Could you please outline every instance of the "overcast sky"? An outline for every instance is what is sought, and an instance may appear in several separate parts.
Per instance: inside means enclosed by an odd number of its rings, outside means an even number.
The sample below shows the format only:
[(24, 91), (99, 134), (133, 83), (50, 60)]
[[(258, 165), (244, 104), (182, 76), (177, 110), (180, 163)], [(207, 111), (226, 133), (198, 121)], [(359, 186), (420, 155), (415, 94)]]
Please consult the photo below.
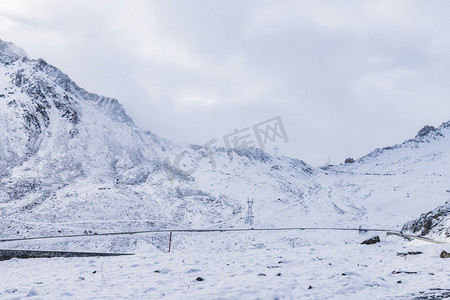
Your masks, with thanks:
[(92, 92), (119, 99), (138, 126), (181, 144), (203, 144), (214, 138), (220, 140), (235, 129), (241, 129), (280, 115), (290, 140), (286, 145), (283, 140), (277, 141), (280, 154), (296, 157), (316, 166), (325, 164), (329, 157), (332, 163), (340, 163), (347, 157), (357, 158), (377, 148), (399, 143), (414, 136), (425, 124), (437, 126), (450, 119), (450, 1), (296, 1), (230, 0), (99, 1), (1, 0), (0, 5), (0, 39), (11, 41), (24, 49), (31, 58), (42, 58), (61, 69), (82, 87)]

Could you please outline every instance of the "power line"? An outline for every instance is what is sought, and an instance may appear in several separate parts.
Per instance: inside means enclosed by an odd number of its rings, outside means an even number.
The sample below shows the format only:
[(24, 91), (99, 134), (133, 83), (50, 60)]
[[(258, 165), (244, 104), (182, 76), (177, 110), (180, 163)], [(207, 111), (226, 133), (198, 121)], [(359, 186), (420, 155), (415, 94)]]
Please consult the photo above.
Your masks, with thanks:
[(225, 232), (266, 231), (304, 231), (308, 230), (339, 231), (357, 231), (388, 232), (392, 232), (401, 233), (397, 230), (385, 229), (361, 228), (344, 228), (322, 227), (288, 227), (284, 228), (240, 228), (218, 229), (168, 229), (148, 230), (140, 231), (120, 232), (102, 233), (86, 234), (68, 235), (50, 236), (46, 236), (22, 238), (16, 238), (0, 239), (0, 242), (25, 241), (34, 240), (54, 239), (65, 238), (88, 237), (110, 236), (127, 235), (131, 235), (153, 233), (187, 232), (186, 233), (192, 232), (196, 233), (217, 232)]

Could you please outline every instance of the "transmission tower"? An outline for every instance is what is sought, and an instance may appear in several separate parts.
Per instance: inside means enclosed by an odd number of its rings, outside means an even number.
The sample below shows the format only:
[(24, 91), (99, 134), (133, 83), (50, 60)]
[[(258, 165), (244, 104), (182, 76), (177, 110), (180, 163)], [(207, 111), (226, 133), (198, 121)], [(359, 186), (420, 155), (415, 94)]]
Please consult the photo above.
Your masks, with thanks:
[(253, 198), (248, 198), (247, 202), (248, 204), (248, 209), (247, 216), (245, 220), (245, 224), (248, 224), (252, 226), (254, 225), (254, 217), (253, 213), (252, 208), (254, 202)]
[(275, 146), (274, 149), (274, 157), (277, 158), (278, 158), (278, 150), (279, 150), (278, 146)]

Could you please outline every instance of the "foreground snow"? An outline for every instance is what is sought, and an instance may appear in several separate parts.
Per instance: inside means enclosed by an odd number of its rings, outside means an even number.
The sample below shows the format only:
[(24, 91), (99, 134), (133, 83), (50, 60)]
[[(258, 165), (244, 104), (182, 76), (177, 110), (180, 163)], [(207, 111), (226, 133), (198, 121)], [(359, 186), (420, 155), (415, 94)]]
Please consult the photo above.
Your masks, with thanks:
[[(382, 236), (382, 242), (374, 245), (361, 245), (357, 242), (347, 243), (340, 241), (282, 249), (251, 249), (235, 251), (209, 251), (200, 244), (198, 248), (174, 249), (172, 253), (165, 253), (151, 247), (134, 256), (95, 258), (68, 258), (13, 260), (0, 262), (0, 271), (5, 277), (0, 283), (0, 298), (15, 299), (25, 296), (48, 299), (72, 298), (81, 299), (116, 299), (120, 298), (137, 299), (147, 299), (163, 297), (174, 299), (259, 299), (301, 298), (320, 299), (401, 299), (445, 295), (450, 296), (450, 260), (439, 258), (440, 250), (448, 250), (448, 245), (436, 245), (416, 241), (407, 242), (397, 238)], [(397, 254), (422, 251), (422, 254), (403, 257)]]

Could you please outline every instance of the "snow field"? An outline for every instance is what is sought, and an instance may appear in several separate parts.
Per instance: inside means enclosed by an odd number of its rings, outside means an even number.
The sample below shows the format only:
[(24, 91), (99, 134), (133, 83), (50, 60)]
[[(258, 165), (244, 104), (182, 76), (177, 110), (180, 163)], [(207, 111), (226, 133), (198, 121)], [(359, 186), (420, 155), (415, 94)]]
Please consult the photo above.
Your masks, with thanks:
[[(23, 297), (34, 299), (151, 299), (159, 298), (178, 299), (383, 299), (409, 299), (421, 295), (450, 293), (450, 261), (439, 258), (439, 252), (449, 245), (438, 245), (415, 241), (407, 242), (396, 237), (381, 237), (383, 242), (373, 245), (361, 245), (355, 242), (351, 243), (338, 239), (327, 244), (307, 245), (292, 248), (276, 249), (253, 249), (216, 252), (205, 249), (202, 244), (196, 249), (191, 246), (184, 249), (174, 247), (172, 254), (160, 251), (151, 246), (143, 247), (133, 256), (89, 258), (66, 258), (14, 260), (0, 262), (0, 271), (5, 277), (0, 283), (0, 299), (19, 299)], [(423, 253), (416, 255), (399, 256), (398, 253), (405, 253), (409, 251)]]

